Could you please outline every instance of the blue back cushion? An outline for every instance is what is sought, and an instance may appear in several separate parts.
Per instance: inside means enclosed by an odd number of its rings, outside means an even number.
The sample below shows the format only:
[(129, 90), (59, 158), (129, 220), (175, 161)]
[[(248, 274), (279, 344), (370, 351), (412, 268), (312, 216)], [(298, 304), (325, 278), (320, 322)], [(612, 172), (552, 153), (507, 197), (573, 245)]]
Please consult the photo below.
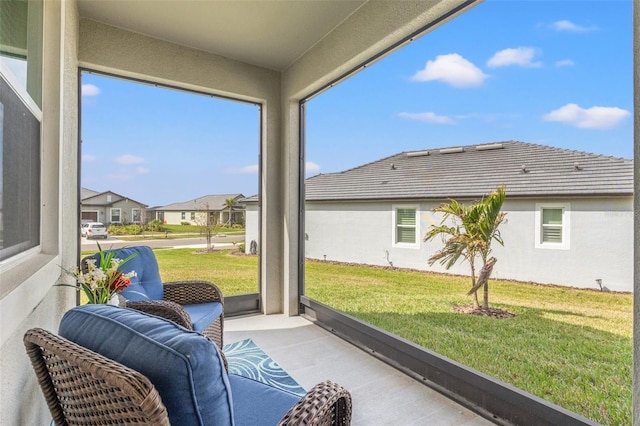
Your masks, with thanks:
[(185, 329), (170, 321), (134, 310), (107, 305), (89, 304), (70, 309), (64, 316), (60, 325), (59, 334), (69, 340), (142, 373), (153, 383), (167, 409), (171, 424), (184, 426), (197, 425), (233, 425), (233, 406), (230, 387), (222, 359), (215, 344), (200, 334)]
[[(154, 253), (150, 247), (146, 246), (137, 246), (111, 250), (117, 258), (124, 259), (134, 252), (138, 254), (118, 269), (125, 273), (135, 270), (137, 275), (131, 279), (131, 284), (122, 291), (122, 296), (130, 301), (163, 300), (163, 284), (160, 275), (157, 260)], [(100, 256), (97, 252), (94, 256), (98, 264)]]

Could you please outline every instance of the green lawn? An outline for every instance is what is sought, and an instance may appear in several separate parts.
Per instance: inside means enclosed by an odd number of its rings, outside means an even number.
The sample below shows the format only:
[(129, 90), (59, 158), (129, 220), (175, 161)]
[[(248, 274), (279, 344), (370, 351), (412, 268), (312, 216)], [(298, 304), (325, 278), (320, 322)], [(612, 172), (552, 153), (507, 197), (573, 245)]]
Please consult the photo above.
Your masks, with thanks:
[[(436, 274), (306, 261), (306, 294), (319, 301), (419, 344), (462, 363), (603, 424), (618, 425), (631, 424), (632, 358), (632, 295), (498, 281), (490, 281), (490, 305), (511, 311), (516, 317), (508, 319), (487, 318), (454, 313), (451, 305), (470, 303), (470, 297), (465, 296), (469, 283), (467, 278)], [(257, 257), (232, 255), (229, 250), (195, 255), (193, 249), (156, 250), (163, 280), (205, 279), (218, 283), (225, 295), (256, 292), (258, 284)]]
[(632, 361), (632, 295), (499, 281), (490, 281), (490, 305), (511, 311), (516, 317), (508, 319), (498, 319), (459, 314), (452, 310), (451, 305), (470, 303), (470, 297), (464, 296), (469, 287), (469, 278), (443, 275), (306, 261), (306, 294), (315, 299), (524, 390), (604, 424), (619, 425), (631, 423)]
[(213, 282), (220, 287), (222, 292), (225, 296), (258, 292), (258, 258), (254, 256), (248, 256), (233, 254), (233, 251), (228, 250), (203, 253), (198, 253), (193, 249), (155, 249), (154, 251), (158, 260), (163, 281), (194, 280), (200, 279)]

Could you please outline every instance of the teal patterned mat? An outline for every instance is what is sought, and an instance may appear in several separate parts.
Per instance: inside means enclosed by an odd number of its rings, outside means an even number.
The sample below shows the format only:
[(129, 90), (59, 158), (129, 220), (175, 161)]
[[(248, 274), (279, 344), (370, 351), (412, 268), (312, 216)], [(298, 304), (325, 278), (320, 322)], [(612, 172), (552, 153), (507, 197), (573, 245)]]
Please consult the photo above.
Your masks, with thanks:
[(223, 350), (228, 363), (229, 373), (249, 378), (269, 385), (301, 397), (306, 394), (306, 390), (303, 388), (285, 371), (258, 346), (250, 338), (234, 343), (224, 345)]

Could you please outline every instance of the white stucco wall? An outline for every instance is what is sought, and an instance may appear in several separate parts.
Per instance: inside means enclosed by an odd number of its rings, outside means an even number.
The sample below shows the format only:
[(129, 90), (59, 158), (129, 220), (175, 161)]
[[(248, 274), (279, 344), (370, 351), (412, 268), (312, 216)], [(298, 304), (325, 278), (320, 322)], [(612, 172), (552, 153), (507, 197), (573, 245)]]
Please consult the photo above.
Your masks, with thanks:
[(255, 241), (258, 245), (258, 252), (259, 250), (259, 220), (258, 203), (246, 203), (245, 206), (245, 213), (246, 217), (245, 228), (245, 253), (250, 253), (251, 241)]
[[(633, 213), (631, 196), (623, 199), (570, 199), (570, 249), (537, 248), (535, 243), (536, 237), (535, 214), (537, 204), (547, 201), (558, 204), (558, 200), (506, 200), (503, 211), (507, 212), (507, 221), (500, 227), (505, 246), (493, 243), (493, 254), (498, 260), (491, 275), (496, 278), (597, 289), (596, 278), (602, 279), (603, 286), (615, 291), (632, 291), (633, 253)], [(448, 271), (438, 263), (429, 267), (427, 259), (443, 246), (439, 237), (429, 242), (422, 241), (415, 249), (393, 246), (392, 206), (412, 203), (306, 203), (305, 257), (384, 266), (391, 264), (395, 267), (469, 275), (469, 264), (460, 262)], [(420, 213), (419, 235), (424, 237), (430, 226), (439, 224), (441, 219), (430, 211), (439, 203), (418, 202)]]

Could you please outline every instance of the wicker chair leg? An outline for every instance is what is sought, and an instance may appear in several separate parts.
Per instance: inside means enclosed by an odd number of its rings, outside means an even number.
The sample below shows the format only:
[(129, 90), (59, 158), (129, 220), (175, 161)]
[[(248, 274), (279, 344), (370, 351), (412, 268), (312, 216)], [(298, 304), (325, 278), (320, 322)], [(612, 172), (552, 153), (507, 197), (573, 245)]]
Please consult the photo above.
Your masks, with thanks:
[(203, 332), (204, 335), (208, 337), (217, 345), (220, 350), (222, 350), (223, 344), (223, 332), (224, 314), (221, 314), (219, 318), (206, 328)]

